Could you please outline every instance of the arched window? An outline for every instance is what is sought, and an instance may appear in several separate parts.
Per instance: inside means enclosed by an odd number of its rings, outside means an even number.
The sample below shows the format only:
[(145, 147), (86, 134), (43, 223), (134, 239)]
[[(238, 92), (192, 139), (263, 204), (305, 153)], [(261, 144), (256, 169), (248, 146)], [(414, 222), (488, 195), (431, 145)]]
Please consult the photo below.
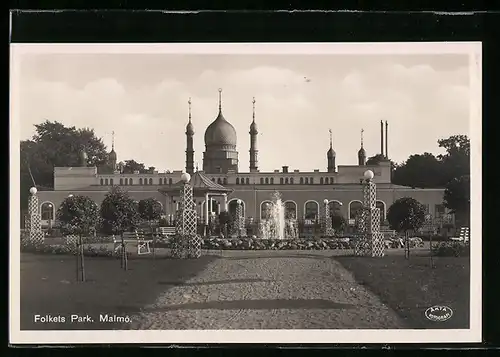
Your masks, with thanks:
[(261, 177), (260, 180), (260, 184), (264, 184), (264, 178)]
[(129, 184), (132, 185), (133, 185), (133, 180), (131, 177), (129, 180)]
[(215, 178), (212, 178), (212, 181), (215, 182), (216, 181)]
[(123, 180), (121, 177), (119, 181), (120, 185), (123, 185)]
[(356, 219), (357, 215), (361, 212), (362, 206), (362, 202), (358, 201), (351, 201), (349, 205), (349, 219), (354, 220), (352, 219)]
[(236, 178), (236, 184), (239, 184), (239, 178)]
[(305, 212), (304, 217), (306, 219), (311, 220), (315, 220), (318, 218), (319, 208), (319, 204), (315, 201), (308, 201), (307, 203), (306, 201), (304, 212)]
[(309, 183), (312, 184), (314, 184), (314, 178), (312, 177), (310, 177)]
[(274, 178), (270, 178), (270, 183), (273, 184), (274, 184)]
[(338, 216), (342, 216), (341, 209), (341, 203), (340, 203), (337, 201), (331, 201), (327, 204), (329, 205), (330, 216), (334, 216), (334, 215)]
[(285, 219), (296, 219), (297, 217), (297, 206), (295, 202), (291, 201), (286, 201), (284, 205), (285, 205)]
[(222, 182), (221, 178), (218, 178), (217, 181), (218, 184), (222, 184)]
[(169, 177), (169, 185), (172, 185), (172, 181), (173, 182), (171, 177), (170, 179)]
[(104, 185), (104, 181), (102, 177), (100, 180), (100, 185)]
[(386, 220), (385, 203), (382, 201), (376, 201), (376, 208), (379, 208), (380, 212), (380, 219), (381, 223)]
[(280, 179), (280, 184), (283, 184), (284, 182), (284, 180), (282, 176)]
[(330, 184), (334, 184), (334, 178), (332, 177), (330, 177)]
[(226, 185), (227, 183), (227, 178), (223, 178), (223, 184)]
[(303, 178), (301, 176), (300, 178), (300, 184), (303, 184), (304, 182)]
[(108, 181), (107, 177), (104, 181), (104, 183), (107, 187), (108, 183)]
[(110, 185), (113, 186), (114, 182), (113, 178), (111, 178), (110, 181)]
[(263, 201), (260, 206), (260, 214), (261, 220), (266, 220), (270, 218), (271, 216), (271, 211), (272, 203), (269, 201)]
[(149, 178), (149, 185), (152, 185), (153, 183), (153, 179), (151, 178)]
[(250, 182), (249, 178), (246, 178), (246, 184), (249, 184)]
[(44, 220), (53, 220), (54, 218), (54, 205), (50, 202), (44, 202), (41, 206), (41, 219)]
[(320, 179), (320, 184), (323, 184), (324, 180), (322, 176)]
[(289, 183), (289, 179), (287, 178), (285, 178), (285, 184), (288, 184)]
[(308, 178), (306, 176), (305, 180), (305, 184), (308, 184), (309, 182)]
[(143, 183), (143, 179), (141, 178), (139, 178), (139, 185), (142, 185)]
[(269, 179), (267, 178), (265, 178), (265, 184), (269, 184)]
[(290, 178), (290, 183), (293, 184), (294, 184), (294, 178), (292, 178), (294, 177)]

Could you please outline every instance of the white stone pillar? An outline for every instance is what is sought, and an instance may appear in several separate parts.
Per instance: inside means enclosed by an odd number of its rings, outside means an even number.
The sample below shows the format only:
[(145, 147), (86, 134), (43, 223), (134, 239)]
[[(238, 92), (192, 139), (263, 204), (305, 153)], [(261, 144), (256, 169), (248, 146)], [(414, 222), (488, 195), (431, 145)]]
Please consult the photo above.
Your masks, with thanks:
[(205, 195), (205, 203), (204, 212), (205, 224), (208, 225), (209, 221), (209, 196), (207, 192)]
[(223, 194), (223, 208), (226, 213), (228, 211), (228, 207), (227, 194)]

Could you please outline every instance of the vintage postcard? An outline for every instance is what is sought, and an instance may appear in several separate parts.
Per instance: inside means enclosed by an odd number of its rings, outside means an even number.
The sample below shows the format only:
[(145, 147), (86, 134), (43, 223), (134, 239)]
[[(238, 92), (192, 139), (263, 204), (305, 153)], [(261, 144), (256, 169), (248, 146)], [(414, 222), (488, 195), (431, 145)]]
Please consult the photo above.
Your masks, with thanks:
[(425, 43), (56, 44), (11, 44), (11, 137), (10, 343), (53, 344), (82, 343), (413, 343), (480, 342), (481, 331), (481, 43)]

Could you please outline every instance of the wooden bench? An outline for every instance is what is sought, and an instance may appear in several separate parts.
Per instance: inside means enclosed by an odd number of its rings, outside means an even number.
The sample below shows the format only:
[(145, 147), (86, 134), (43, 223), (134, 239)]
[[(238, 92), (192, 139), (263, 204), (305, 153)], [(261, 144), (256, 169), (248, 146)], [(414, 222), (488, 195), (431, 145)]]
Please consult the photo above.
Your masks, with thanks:
[[(123, 243), (126, 249), (127, 244), (137, 244), (137, 251), (138, 255), (150, 254), (151, 252), (150, 248), (150, 244), (153, 240), (145, 239), (143, 231), (135, 231), (133, 232), (123, 232)], [(113, 236), (114, 252), (122, 248), (122, 238), (119, 236)]]
[(174, 236), (176, 233), (176, 227), (159, 227), (158, 230), (161, 236), (167, 238), (165, 237)]

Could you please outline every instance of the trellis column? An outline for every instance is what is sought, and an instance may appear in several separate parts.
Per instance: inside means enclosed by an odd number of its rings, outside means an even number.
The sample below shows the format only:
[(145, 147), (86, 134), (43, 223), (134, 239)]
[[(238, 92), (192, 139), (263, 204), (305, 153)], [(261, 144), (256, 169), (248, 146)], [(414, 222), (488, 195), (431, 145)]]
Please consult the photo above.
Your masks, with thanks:
[(29, 226), (28, 230), (29, 234), (29, 238), (32, 243), (38, 244), (43, 243), (44, 238), (43, 233), (41, 227), (41, 217), (40, 213), (38, 196), (36, 195), (37, 189), (33, 186), (30, 190), (30, 194), (28, 206), (29, 210)]

